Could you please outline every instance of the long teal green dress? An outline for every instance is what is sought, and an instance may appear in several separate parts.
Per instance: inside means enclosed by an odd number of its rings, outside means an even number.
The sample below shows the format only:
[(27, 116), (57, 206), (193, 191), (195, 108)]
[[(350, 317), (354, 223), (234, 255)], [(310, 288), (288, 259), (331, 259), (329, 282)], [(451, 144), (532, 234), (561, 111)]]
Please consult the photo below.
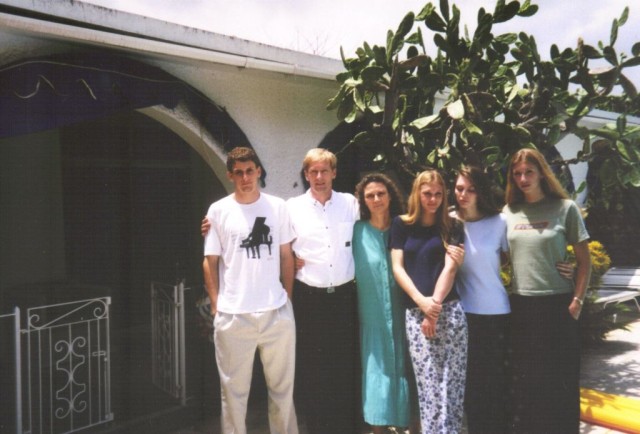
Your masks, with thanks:
[(365, 421), (371, 425), (409, 426), (409, 386), (405, 366), (406, 345), (404, 319), (404, 308), (402, 304), (401, 289), (397, 286), (393, 277), (388, 244), (389, 231), (381, 231), (370, 225), (368, 221), (357, 221), (355, 225), (353, 235), (353, 253), (355, 261), (355, 271), (358, 295), (361, 343), (363, 413)]

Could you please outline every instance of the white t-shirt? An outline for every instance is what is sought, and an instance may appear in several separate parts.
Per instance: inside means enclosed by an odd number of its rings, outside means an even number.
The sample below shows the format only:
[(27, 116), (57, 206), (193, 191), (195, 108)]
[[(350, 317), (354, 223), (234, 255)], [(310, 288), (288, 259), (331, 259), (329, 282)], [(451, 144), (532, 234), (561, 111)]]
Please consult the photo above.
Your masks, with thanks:
[(285, 203), (282, 199), (261, 192), (259, 199), (251, 204), (240, 204), (230, 195), (212, 204), (207, 213), (207, 217), (211, 224), (211, 229), (205, 239), (204, 254), (219, 256), (219, 291), (217, 308), (220, 312), (236, 314), (267, 311), (279, 308), (287, 302), (287, 294), (280, 280), (280, 245), (289, 243), (293, 238), (289, 217)]
[(288, 200), (287, 205), (290, 214), (295, 239), (292, 246), (296, 255), (305, 261), (305, 265), (297, 271), (296, 278), (308, 285), (318, 287), (339, 286), (354, 279), (354, 263), (352, 253), (352, 242), (353, 228), (355, 221), (359, 219), (359, 207), (356, 198), (351, 194), (332, 191), (331, 198), (323, 205), (312, 197), (308, 190), (306, 193)]
[(468, 313), (489, 315), (506, 314), (510, 312), (510, 307), (508, 297), (500, 276), (500, 252), (508, 252), (508, 244), (506, 236), (506, 220), (504, 215), (497, 214), (472, 222), (464, 222), (465, 239), (464, 243), (465, 255), (463, 264), (459, 269), (456, 276), (457, 288), (464, 311)]

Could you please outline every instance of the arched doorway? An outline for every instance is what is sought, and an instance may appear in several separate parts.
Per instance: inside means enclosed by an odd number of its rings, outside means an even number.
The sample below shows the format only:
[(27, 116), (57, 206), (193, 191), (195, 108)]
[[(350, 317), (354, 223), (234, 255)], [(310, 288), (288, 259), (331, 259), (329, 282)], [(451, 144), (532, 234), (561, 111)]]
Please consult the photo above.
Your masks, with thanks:
[[(81, 97), (91, 99), (100, 94), (96, 83), (105, 85), (123, 97), (124, 104), (115, 107), (110, 99), (98, 99), (105, 107), (91, 107), (92, 116), (85, 116), (76, 109), (65, 115), (64, 107), (74, 105), (74, 96), (63, 86), (65, 70), (60, 70), (54, 75), (57, 80), (37, 78), (33, 83), (51, 83), (48, 89), (37, 87), (46, 100), (38, 102), (37, 93), (24, 100), (31, 105), (23, 111), (12, 111), (3, 105), (5, 116), (0, 120), (4, 137), (0, 139), (0, 211), (2, 243), (0, 249), (0, 304), (4, 312), (17, 305), (23, 309), (98, 297), (111, 297), (111, 399), (115, 425), (148, 419), (148, 415), (161, 412), (175, 405), (175, 401), (152, 387), (150, 379), (150, 281), (172, 283), (184, 278), (191, 291), (187, 293), (189, 370), (190, 396), (199, 394), (202, 402), (218, 398), (214, 390), (215, 364), (210, 346), (205, 346), (206, 337), (195, 334), (195, 299), (201, 295), (202, 238), (199, 233), (200, 221), (209, 204), (227, 193), (214, 168), (222, 166), (221, 156), (227, 143), (248, 145), (237, 125), (213, 104), (192, 93), (171, 91), (171, 103), (144, 95), (135, 105), (136, 92), (149, 92), (149, 88), (118, 85), (101, 75), (79, 84), (90, 89)], [(179, 130), (185, 121), (205, 132), (193, 142), (188, 142), (189, 134)], [(182, 104), (191, 116), (170, 121), (172, 109)], [(11, 122), (20, 123), (27, 130), (14, 130)]]

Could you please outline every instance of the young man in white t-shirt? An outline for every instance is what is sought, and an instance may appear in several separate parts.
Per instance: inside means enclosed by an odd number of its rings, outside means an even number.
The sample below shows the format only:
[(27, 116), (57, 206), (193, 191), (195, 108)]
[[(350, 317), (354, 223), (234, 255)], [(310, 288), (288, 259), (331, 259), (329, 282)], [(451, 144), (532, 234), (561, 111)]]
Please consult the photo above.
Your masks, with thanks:
[(211, 205), (206, 216), (212, 225), (205, 239), (205, 282), (211, 303), (211, 312), (214, 316), (214, 340), (222, 394), (222, 433), (246, 433), (246, 412), (255, 352), (259, 350), (269, 395), (269, 422), (272, 433), (297, 434), (298, 430), (293, 398), (296, 335), (294, 318), (290, 298), (293, 286), (294, 268), (291, 246), (293, 235), (285, 203), (282, 199), (260, 192), (259, 181), (262, 171), (260, 162), (253, 149), (240, 147), (229, 152), (227, 160), (227, 175), (235, 187), (233, 193)]

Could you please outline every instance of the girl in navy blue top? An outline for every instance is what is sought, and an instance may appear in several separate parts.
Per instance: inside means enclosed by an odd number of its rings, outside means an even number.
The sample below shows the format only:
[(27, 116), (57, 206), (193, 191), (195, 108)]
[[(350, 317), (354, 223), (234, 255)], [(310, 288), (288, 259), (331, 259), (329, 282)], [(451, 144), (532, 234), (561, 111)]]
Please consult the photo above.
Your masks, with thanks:
[(460, 433), (462, 424), (467, 352), (467, 328), (465, 316), (454, 287), (454, 279), (458, 266), (463, 262), (464, 250), (460, 245), (463, 237), (461, 224), (448, 215), (446, 186), (441, 175), (436, 170), (429, 170), (419, 174), (414, 182), (408, 203), (408, 213), (393, 219), (391, 230), (391, 254), (394, 277), (407, 296), (407, 305), (405, 323), (409, 349), (417, 385), (422, 433)]

